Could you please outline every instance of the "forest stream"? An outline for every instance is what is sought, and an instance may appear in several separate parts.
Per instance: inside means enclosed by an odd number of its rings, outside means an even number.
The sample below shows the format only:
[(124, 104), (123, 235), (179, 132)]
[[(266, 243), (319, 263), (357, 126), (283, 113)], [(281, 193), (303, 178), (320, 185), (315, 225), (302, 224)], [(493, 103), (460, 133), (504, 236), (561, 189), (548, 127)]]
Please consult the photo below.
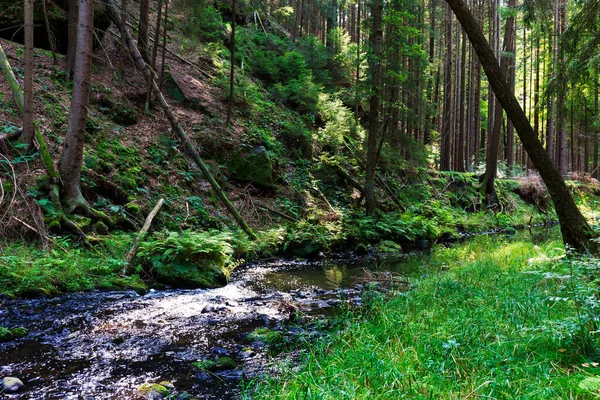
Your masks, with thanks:
[[(237, 397), (240, 381), (264, 373), (269, 356), (264, 342), (248, 340), (247, 335), (256, 328), (267, 327), (275, 331), (282, 330), (287, 336), (315, 334), (310, 323), (297, 327), (290, 322), (290, 315), (297, 313), (318, 316), (330, 313), (341, 304), (360, 305), (363, 286), (359, 282), (366, 270), (397, 272), (409, 277), (424, 273), (431, 255), (426, 250), (383, 258), (347, 259), (328, 258), (312, 262), (294, 262), (282, 260), (245, 265), (234, 272), (228, 285), (219, 289), (151, 291), (142, 296), (132, 291), (99, 291), (71, 294), (49, 299), (0, 300), (0, 325), (10, 327), (23, 326), (30, 332), (25, 338), (0, 344), (0, 376), (19, 377), (25, 385), (20, 393), (0, 395), (7, 399), (136, 399), (136, 389), (145, 382), (171, 381), (178, 393), (186, 392), (200, 399), (228, 399)], [(208, 373), (191, 366), (194, 361), (228, 356), (237, 363), (237, 367)], [(516, 235), (514, 240), (547, 240), (548, 230), (534, 234), (526, 232)]]

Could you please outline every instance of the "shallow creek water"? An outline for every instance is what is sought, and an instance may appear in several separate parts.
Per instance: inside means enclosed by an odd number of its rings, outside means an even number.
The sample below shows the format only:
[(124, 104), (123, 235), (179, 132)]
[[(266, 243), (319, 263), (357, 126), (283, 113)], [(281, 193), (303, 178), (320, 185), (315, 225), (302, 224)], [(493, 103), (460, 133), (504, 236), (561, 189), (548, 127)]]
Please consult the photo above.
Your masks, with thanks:
[[(199, 399), (233, 399), (238, 395), (240, 379), (250, 379), (264, 372), (269, 357), (262, 342), (249, 343), (246, 336), (257, 327), (268, 327), (278, 331), (284, 325), (289, 325), (290, 313), (296, 312), (316, 316), (327, 314), (340, 304), (347, 303), (359, 305), (362, 287), (355, 282), (364, 275), (364, 269), (398, 272), (408, 276), (422, 273), (430, 256), (427, 252), (418, 252), (381, 259), (326, 259), (316, 262), (277, 261), (246, 265), (234, 271), (229, 284), (223, 288), (206, 290), (174, 290), (153, 291), (141, 296), (132, 291), (100, 291), (72, 294), (50, 299), (0, 300), (0, 326), (14, 327), (23, 326), (29, 330), (27, 337), (6, 343), (0, 343), (0, 376), (19, 377), (26, 384), (18, 394), (0, 394), (1, 399), (135, 399), (137, 387), (146, 382), (168, 381), (174, 384), (177, 393), (186, 392)], [(227, 355), (238, 363), (237, 368), (208, 374), (192, 368), (192, 361), (214, 358)], [(288, 333), (301, 333), (304, 328), (291, 328)]]

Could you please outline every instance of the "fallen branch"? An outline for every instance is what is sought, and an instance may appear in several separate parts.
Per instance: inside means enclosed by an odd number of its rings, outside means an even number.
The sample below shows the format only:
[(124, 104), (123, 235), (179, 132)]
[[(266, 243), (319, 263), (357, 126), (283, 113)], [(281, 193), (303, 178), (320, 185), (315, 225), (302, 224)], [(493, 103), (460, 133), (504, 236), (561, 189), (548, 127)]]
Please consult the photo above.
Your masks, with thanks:
[(161, 198), (152, 210), (148, 215), (143, 226), (135, 239), (133, 244), (131, 248), (125, 257), (126, 264), (122, 272), (123, 276), (128, 272), (129, 266), (135, 255), (141, 241), (145, 236), (150, 227), (152, 222), (154, 218), (157, 214), (162, 206), (164, 202), (164, 198)]
[(362, 185), (348, 173), (338, 164), (336, 163), (331, 165), (333, 166), (333, 167), (338, 174), (339, 175), (348, 182), (363, 195), (364, 193), (364, 189)]
[[(128, 29), (125, 29), (126, 39), (129, 49), (137, 67), (143, 72), (149, 84), (153, 89), (161, 107), (170, 123), (174, 132), (183, 148), (193, 159), (211, 185), (217, 196), (223, 205), (227, 208), (243, 231), (252, 239), (256, 239), (256, 235), (250, 227), (246, 223), (230, 201), (226, 196), (218, 183), (208, 169), (194, 145), (189, 140), (177, 117), (165, 98), (152, 75), (150, 68), (143, 59)], [(120, 20), (120, 16), (113, 1), (108, 1), (110, 17), (117, 26), (121, 26)]]

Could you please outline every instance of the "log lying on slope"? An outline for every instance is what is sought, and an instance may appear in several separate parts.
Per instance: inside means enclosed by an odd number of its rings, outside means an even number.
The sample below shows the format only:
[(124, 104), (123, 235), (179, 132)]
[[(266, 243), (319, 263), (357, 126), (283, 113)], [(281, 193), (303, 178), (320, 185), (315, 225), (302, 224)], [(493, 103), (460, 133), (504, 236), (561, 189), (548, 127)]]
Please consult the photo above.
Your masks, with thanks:
[[(128, 48), (137, 67), (143, 72), (157, 99), (172, 127), (180, 143), (186, 152), (191, 156), (213, 188), (219, 199), (232, 215), (242, 230), (252, 239), (256, 239), (256, 235), (243, 219), (237, 210), (225, 195), (223, 191), (210, 172), (200, 156), (195, 146), (189, 140), (177, 117), (161, 92), (154, 78), (151, 70), (142, 57), (132, 36), (128, 29), (125, 29), (126, 38), (125, 38)], [(108, 1), (110, 19), (118, 26), (121, 26), (120, 15), (113, 1)]]

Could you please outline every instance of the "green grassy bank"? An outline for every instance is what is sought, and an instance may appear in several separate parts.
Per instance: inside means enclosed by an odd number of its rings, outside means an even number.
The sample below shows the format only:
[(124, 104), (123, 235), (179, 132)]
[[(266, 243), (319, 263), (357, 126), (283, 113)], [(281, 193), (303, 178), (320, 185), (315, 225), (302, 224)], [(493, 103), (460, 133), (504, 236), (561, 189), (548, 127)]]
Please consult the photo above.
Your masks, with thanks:
[(413, 290), (406, 293), (370, 294), (365, 310), (351, 311), (340, 317), (337, 328), (329, 334), (328, 339), (306, 347), (299, 367), (285, 366), (281, 375), (253, 383), (244, 398), (263, 399), (456, 399), (477, 398), (510, 399), (544, 399), (597, 398), (600, 390), (599, 368), (596, 359), (598, 306), (596, 284), (591, 277), (599, 264), (593, 260), (570, 261), (556, 257), (565, 253), (561, 243), (555, 242), (539, 247), (527, 242), (510, 243), (501, 238), (482, 237), (463, 245), (450, 248), (439, 247), (434, 250), (431, 263), (424, 271), (423, 277), (413, 282)]

